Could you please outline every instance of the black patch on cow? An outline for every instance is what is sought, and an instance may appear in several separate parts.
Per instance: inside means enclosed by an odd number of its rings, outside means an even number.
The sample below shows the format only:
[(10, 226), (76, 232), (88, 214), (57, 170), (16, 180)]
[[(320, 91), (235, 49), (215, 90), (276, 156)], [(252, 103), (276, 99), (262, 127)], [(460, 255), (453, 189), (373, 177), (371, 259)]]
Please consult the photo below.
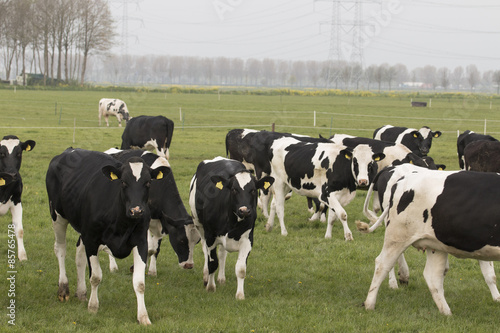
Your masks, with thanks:
[(322, 151), (319, 157), (319, 160), (322, 160), (324, 155), (325, 151)]
[(500, 199), (500, 177), (494, 173), (485, 173), (469, 171), (452, 174), (447, 177), (441, 194), (437, 197), (436, 202), (430, 212), (432, 216), (432, 225), (437, 239), (445, 244), (467, 252), (472, 252), (480, 249), (487, 245), (494, 246), (500, 246), (500, 207), (498, 203)]
[(314, 175), (315, 166), (312, 162), (314, 156), (317, 150), (318, 144), (309, 144), (301, 142), (302, 143), (292, 144), (284, 149), (289, 152), (288, 153), (285, 158), (284, 164), (286, 173), (288, 176), (290, 184), (295, 188), (300, 189), (301, 187), (301, 180), (305, 178), (312, 178)]
[(415, 195), (414, 190), (408, 190), (410, 191), (405, 191), (401, 196), (401, 197), (397, 206), (397, 213), (399, 214), (405, 210), (413, 200)]
[(425, 209), (423, 213), (423, 218), (424, 218), (423, 222), (426, 223), (428, 219), (429, 215), (429, 213), (428, 209)]
[(313, 183), (304, 183), (302, 186), (303, 189), (308, 190), (312, 190), (316, 188), (316, 185)]
[(321, 167), (325, 169), (328, 169), (330, 165), (330, 161), (328, 157), (327, 157), (322, 160), (321, 161)]

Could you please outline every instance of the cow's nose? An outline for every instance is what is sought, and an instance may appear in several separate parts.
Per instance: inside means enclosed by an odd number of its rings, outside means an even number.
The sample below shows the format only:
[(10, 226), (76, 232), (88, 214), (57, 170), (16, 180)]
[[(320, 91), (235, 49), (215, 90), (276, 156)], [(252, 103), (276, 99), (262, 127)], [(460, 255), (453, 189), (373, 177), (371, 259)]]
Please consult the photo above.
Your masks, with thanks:
[(250, 215), (250, 209), (247, 208), (249, 207), (243, 206), (241, 207), (240, 207), (238, 211), (238, 215), (241, 217), (246, 217)]
[(133, 217), (139, 217), (141, 216), (143, 212), (141, 208), (142, 207), (137, 206), (130, 209), (130, 215)]
[(368, 182), (369, 183), (367, 179), (361, 179), (359, 180), (358, 181), (358, 186), (368, 186)]

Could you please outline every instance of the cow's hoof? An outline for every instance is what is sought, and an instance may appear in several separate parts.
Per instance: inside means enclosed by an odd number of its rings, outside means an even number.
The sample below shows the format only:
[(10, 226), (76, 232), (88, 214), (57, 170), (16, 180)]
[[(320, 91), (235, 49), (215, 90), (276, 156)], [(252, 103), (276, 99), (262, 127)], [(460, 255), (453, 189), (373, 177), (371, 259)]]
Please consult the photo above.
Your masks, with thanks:
[(281, 233), (282, 236), (287, 236), (288, 234), (289, 233), (285, 230), (282, 230)]
[(27, 260), (27, 256), (26, 252), (22, 251), (24, 252), (19, 253), (18, 256), (18, 260), (21, 261), (25, 261)]
[(64, 302), (64, 301), (68, 301), (70, 297), (69, 287), (68, 283), (59, 285), (58, 296), (59, 301)]
[(226, 282), (226, 278), (225, 277), (223, 278), (218, 278), (217, 281), (219, 284), (225, 284)]
[(148, 326), (152, 324), (148, 316), (149, 315), (145, 315), (139, 318), (138, 317), (138, 322), (141, 326), (142, 325)]
[(236, 299), (239, 300), (244, 300), (245, 298), (244, 293), (237, 293), (236, 295)]
[(76, 297), (81, 301), (87, 301), (86, 291), (78, 292), (78, 290), (75, 294)]
[(408, 286), (408, 282), (409, 284), (408, 280), (403, 280), (399, 279), (399, 284), (400, 282), (401, 286), (406, 286), (404, 287)]
[(353, 241), (353, 237), (352, 234), (348, 233), (350, 234), (346, 234), (345, 237), (345, 241)]
[(93, 304), (89, 303), (88, 306), (88, 311), (91, 313), (96, 314), (98, 311), (99, 305), (97, 302)]
[(273, 226), (268, 223), (265, 225), (265, 228), (267, 232), (271, 232), (273, 228)]
[(214, 285), (207, 285), (206, 288), (207, 291), (210, 292), (215, 292), (216, 290), (216, 286)]

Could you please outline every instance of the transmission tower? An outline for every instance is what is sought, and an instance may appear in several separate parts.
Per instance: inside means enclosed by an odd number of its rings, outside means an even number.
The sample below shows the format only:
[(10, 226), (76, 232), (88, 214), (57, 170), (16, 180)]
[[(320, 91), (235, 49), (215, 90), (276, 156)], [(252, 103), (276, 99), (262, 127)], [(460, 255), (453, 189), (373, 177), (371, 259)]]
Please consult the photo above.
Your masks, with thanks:
[[(380, 3), (380, 0), (314, 0), (332, 2), (332, 11), (330, 25), (330, 42), (328, 60), (327, 89), (333, 82), (337, 88), (340, 80), (343, 80), (348, 89), (352, 82), (358, 82), (360, 77), (364, 62), (364, 52), (362, 42), (362, 27), (368, 25), (363, 16), (363, 3)], [(359, 66), (356, 71), (355, 66)], [(345, 69), (350, 68), (350, 72)], [(349, 63), (350, 66), (346, 67)]]
[(122, 8), (122, 16), (120, 20), (122, 28), (120, 37), (121, 41), (120, 43), (121, 47), (121, 55), (129, 55), (129, 41), (130, 37), (135, 37), (137, 41), (139, 36), (135, 35), (131, 36), (129, 33), (128, 24), (129, 20), (136, 20), (140, 21), (142, 25), (144, 25), (143, 20), (139, 18), (134, 17), (130, 17), (128, 11), (128, 4), (136, 4), (136, 10), (140, 10), (139, 3), (144, 0), (110, 0), (111, 2), (120, 4)]

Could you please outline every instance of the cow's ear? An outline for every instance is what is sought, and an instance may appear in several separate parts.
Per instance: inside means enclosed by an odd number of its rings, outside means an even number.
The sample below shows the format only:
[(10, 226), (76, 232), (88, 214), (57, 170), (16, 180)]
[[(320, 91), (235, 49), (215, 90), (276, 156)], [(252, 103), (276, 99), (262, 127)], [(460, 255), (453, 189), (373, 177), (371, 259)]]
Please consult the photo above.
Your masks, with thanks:
[(270, 186), (274, 183), (275, 179), (273, 177), (267, 176), (262, 178), (256, 182), (256, 187), (257, 189), (268, 190)]
[(387, 156), (383, 153), (377, 153), (373, 155), (372, 158), (375, 162), (378, 162), (384, 159)]
[(3, 173), (0, 173), (0, 187), (6, 186), (7, 185), (11, 183), (14, 179), (14, 178), (11, 174), (5, 173), (1, 172)]
[(418, 138), (418, 137), (420, 133), (417, 131), (412, 131), (411, 134), (414, 138)]
[(21, 143), (21, 147), (23, 151), (29, 151), (33, 149), (35, 147), (36, 143), (36, 142), (32, 140), (28, 140), (26, 141)]
[(439, 170), (444, 170), (446, 169), (446, 165), (442, 164), (438, 164), (436, 166), (438, 171)]
[(345, 149), (340, 152), (341, 155), (344, 155), (345, 158), (349, 160), (351, 160), (353, 155), (352, 153), (353, 152), (348, 149)]
[(217, 189), (222, 190), (228, 184), (228, 180), (227, 179), (223, 177), (218, 175), (215, 175), (210, 178), (210, 179)]
[(105, 176), (112, 181), (116, 180), (121, 178), (121, 170), (111, 165), (107, 165), (102, 168), (102, 171)]
[(170, 167), (162, 166), (151, 170), (151, 178), (154, 179), (158, 180), (162, 179), (168, 175), (171, 171)]
[(435, 131), (437, 132), (433, 132), (433, 137), (436, 138), (440, 137), (442, 133), (439, 131)]

